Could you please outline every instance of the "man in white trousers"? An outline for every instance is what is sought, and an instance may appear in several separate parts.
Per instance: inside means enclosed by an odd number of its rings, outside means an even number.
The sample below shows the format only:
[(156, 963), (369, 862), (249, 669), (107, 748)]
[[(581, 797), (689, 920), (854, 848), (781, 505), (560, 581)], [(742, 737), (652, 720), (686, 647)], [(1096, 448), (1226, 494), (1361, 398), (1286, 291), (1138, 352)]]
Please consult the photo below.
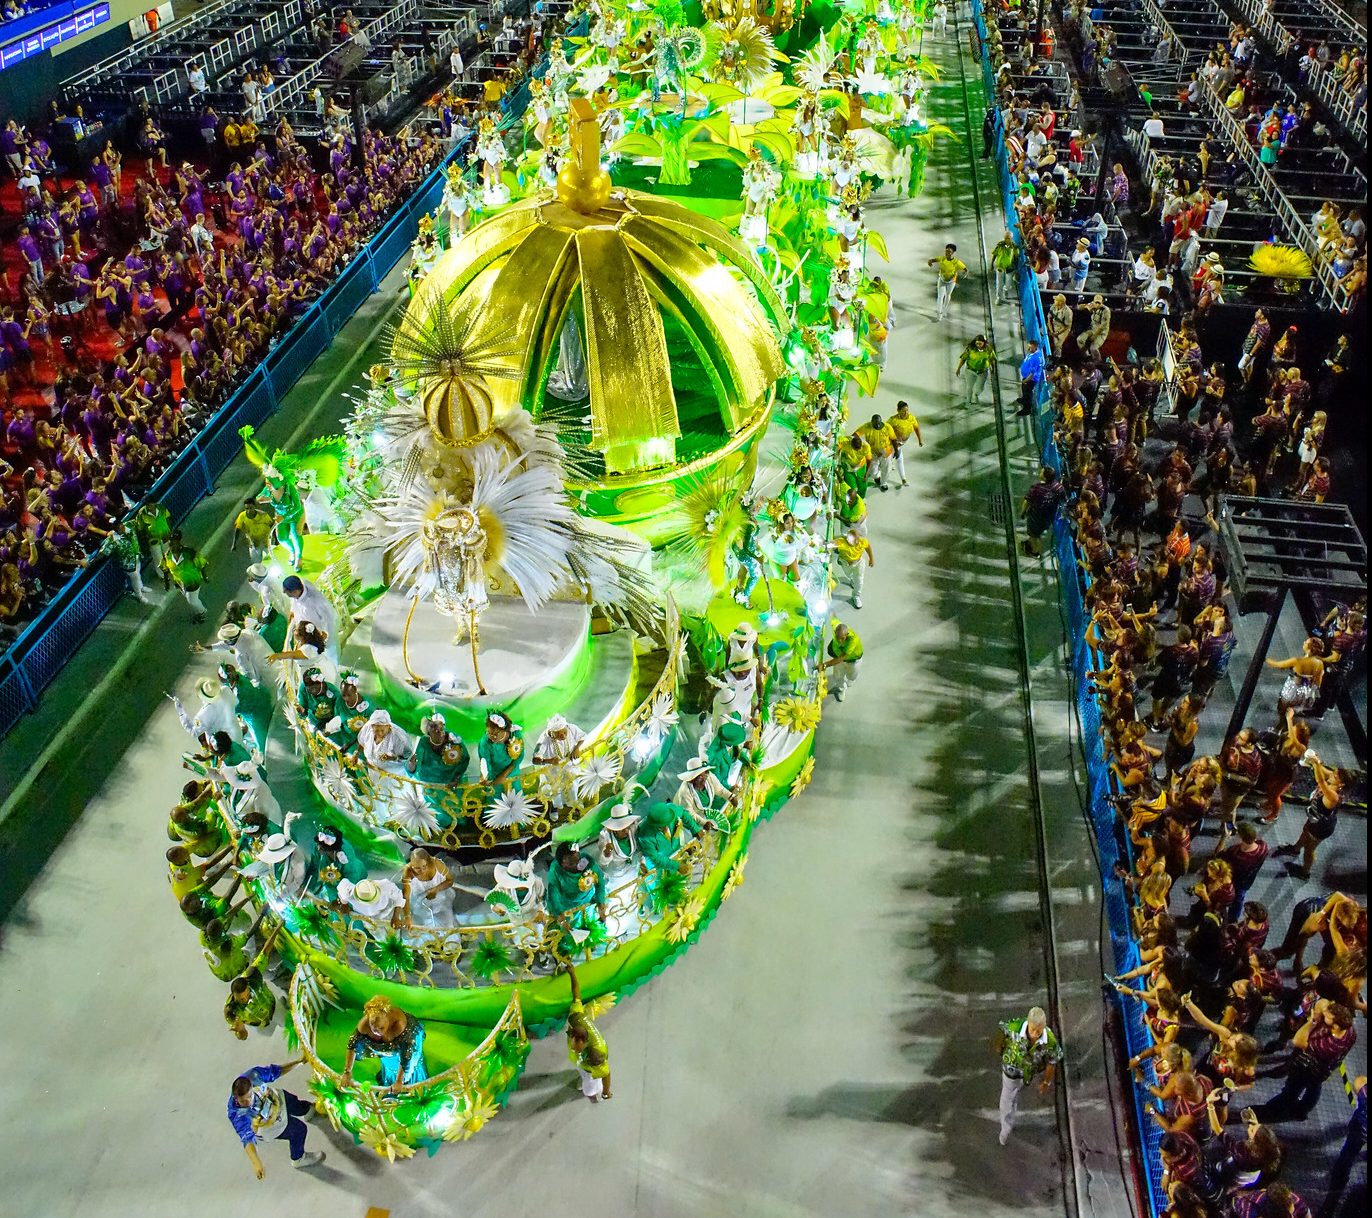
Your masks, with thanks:
[(1000, 1023), (997, 1048), (1001, 1061), (1002, 1082), (999, 1109), (1000, 1124), (999, 1143), (1003, 1146), (1007, 1144), (1017, 1115), (1020, 1094), (1028, 1082), (1041, 1075), (1040, 1094), (1047, 1094), (1054, 1079), (1058, 1063), (1062, 1060), (1062, 1049), (1055, 1035), (1047, 1026), (1047, 1016), (1041, 1007), (1033, 1007), (1024, 1019), (1013, 1019)]

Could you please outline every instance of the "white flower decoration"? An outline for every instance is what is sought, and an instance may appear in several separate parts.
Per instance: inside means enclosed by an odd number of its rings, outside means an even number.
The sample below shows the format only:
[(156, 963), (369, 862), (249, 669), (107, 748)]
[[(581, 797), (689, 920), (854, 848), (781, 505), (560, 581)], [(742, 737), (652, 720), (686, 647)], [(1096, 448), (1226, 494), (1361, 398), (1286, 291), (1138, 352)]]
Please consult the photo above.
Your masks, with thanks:
[(666, 735), (680, 720), (671, 697), (664, 693), (657, 696), (651, 705), (647, 722), (645, 727), (648, 732), (660, 738)]
[(594, 798), (603, 787), (611, 783), (619, 776), (622, 767), (620, 759), (614, 754), (607, 753), (585, 757), (579, 764), (574, 782), (574, 790), (578, 798), (585, 800)]
[(427, 801), (422, 791), (407, 784), (391, 800), (391, 819), (403, 830), (412, 835), (428, 837), (438, 828), (438, 816)]
[(539, 815), (540, 808), (521, 791), (511, 789), (503, 792), (485, 812), (482, 819), (486, 826), (493, 829), (523, 826)]
[(346, 767), (339, 756), (331, 753), (325, 756), (320, 765), (319, 774), (319, 782), (326, 797), (332, 802), (346, 809), (354, 805), (357, 797), (352, 778)]

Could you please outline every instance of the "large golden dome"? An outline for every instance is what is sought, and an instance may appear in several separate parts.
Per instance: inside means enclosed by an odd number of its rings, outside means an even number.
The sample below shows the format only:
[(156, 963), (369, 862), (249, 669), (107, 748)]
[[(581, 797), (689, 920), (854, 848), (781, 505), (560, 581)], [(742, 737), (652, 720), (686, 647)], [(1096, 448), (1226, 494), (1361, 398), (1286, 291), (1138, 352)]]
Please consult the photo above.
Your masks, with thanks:
[[(783, 305), (749, 250), (720, 224), (675, 202), (630, 190), (612, 189), (598, 165), (598, 153), (577, 148), (578, 162), (564, 170), (557, 189), (517, 203), (472, 229), (431, 271), (410, 309), (413, 321), (441, 306), (478, 347), (501, 348), (502, 375), (486, 378), (495, 416), (516, 403), (539, 417), (569, 317), (574, 317), (585, 353), (589, 447), (604, 456), (607, 476), (687, 465), (724, 446), (767, 414), (773, 384), (784, 372), (778, 334), (787, 324)], [(589, 176), (579, 170), (587, 162), (596, 168)], [(594, 130), (594, 120), (576, 125)]]

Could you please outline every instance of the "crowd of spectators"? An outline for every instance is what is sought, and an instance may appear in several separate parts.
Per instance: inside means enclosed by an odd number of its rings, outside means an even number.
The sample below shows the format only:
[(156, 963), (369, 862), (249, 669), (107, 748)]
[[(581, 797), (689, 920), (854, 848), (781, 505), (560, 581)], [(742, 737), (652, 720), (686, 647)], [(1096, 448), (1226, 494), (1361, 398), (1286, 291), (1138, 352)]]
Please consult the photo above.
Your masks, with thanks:
[(323, 170), (284, 121), (266, 134), (246, 115), (220, 125), (204, 154), (170, 165), (165, 140), (151, 116), (128, 158), (111, 141), (79, 176), (58, 173), (46, 141), (14, 123), (7, 126), (3, 157), (16, 182), (4, 192), (5, 260), (0, 285), (0, 618), (0, 644), (99, 548), (105, 535), (291, 323), (440, 159), (442, 148), (434, 135), (364, 131), (360, 151), (342, 124), (330, 136)]
[[(1131, 179), (1123, 161), (1104, 166), (1105, 205), (1097, 210), (1079, 174), (1090, 142), (1040, 89), (1028, 10), (998, 14), (1018, 50), (1019, 70), (999, 73), (999, 122), (988, 116), (988, 149), (1001, 132), (1016, 194), (1016, 228), (992, 252), (1000, 290), (1022, 258), (1042, 294), (1051, 359), (1045, 364), (1033, 343), (1022, 368), (1024, 413), (1046, 392), (1062, 473), (1046, 467), (1024, 501), (1030, 554), (1065, 513), (1087, 581), (1088, 641), (1101, 663), (1091, 676), (1129, 861), (1114, 877), (1127, 892), (1141, 964), (1112, 983), (1145, 1003), (1152, 1046), (1128, 1063), (1155, 1103), (1148, 1116), (1164, 1130), (1161, 1164), (1169, 1218), (1286, 1218), (1335, 1213), (1366, 1137), (1366, 1079), (1348, 1079), (1356, 1102), (1344, 1147), (1330, 1160), (1295, 1132), (1354, 1046), (1365, 1010), (1366, 911), (1351, 895), (1329, 891), (1321, 852), (1347, 814), (1363, 775), (1320, 759), (1345, 750), (1336, 702), (1366, 648), (1365, 598), (1335, 605), (1295, 655), (1268, 659), (1284, 676), (1275, 704), (1255, 707), (1246, 727), (1223, 739), (1225, 678), (1237, 638), (1216, 517), (1222, 496), (1258, 494), (1323, 502), (1330, 491), (1325, 408), (1347, 397), (1350, 335), (1314, 345), (1295, 325), (1275, 327), (1259, 307), (1241, 344), (1201, 339), (1206, 311), (1223, 301), (1223, 269), (1198, 246), (1222, 225), (1229, 200), (1208, 163), (1232, 154), (1212, 132), (1199, 151), (1204, 163), (1169, 162), (1150, 197), (1130, 199)], [(1367, 238), (1358, 208), (1341, 214), (1331, 202), (1310, 220), (1330, 253), (1357, 271)], [(1169, 379), (1158, 360), (1126, 357), (1129, 314), (1163, 313), (1177, 367)], [(1325, 138), (1308, 115), (1242, 102), (1257, 139)], [(1091, 74), (1112, 54), (1113, 38), (1100, 12), (1069, 8), (1089, 36)], [(1103, 283), (1092, 258), (1121, 263), (1124, 281)], [(1214, 55), (1217, 89), (1243, 45)], [(1284, 900), (1249, 900), (1259, 873)], [(1136, 228), (1136, 255), (1125, 252), (1121, 217)], [(1319, 1196), (1299, 1197), (1295, 1183), (1321, 1179)], [(990, 39), (1003, 64), (1008, 61), (999, 30)]]

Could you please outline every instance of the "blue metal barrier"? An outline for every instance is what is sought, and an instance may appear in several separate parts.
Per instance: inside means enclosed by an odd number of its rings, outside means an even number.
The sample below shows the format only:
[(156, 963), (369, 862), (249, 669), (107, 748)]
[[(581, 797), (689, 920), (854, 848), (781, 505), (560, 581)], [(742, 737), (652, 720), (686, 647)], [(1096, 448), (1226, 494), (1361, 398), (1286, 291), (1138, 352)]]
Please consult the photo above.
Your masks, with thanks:
[[(1114, 798), (1121, 793), (1106, 760), (1099, 708), (1088, 673), (1103, 667), (1103, 661), (1085, 640), (1088, 623), (1085, 595), (1090, 583), (1067, 521), (1060, 516), (1054, 527), (1054, 543), (1067, 636), (1073, 652), (1071, 664), (1086, 773), (1087, 812), (1096, 838), (1106, 914), (1116, 972), (1128, 971), (1138, 963), (1138, 948), (1133, 936), (1130, 910), (1123, 887), (1113, 874), (1116, 864), (1132, 867), (1132, 853), (1125, 839), (1123, 852), (1116, 834), (1117, 814)], [(996, 146), (996, 165), (1006, 223), (1022, 253), (1017, 268), (1018, 292), (1026, 341), (1035, 340), (1046, 354), (1050, 348), (1039, 285), (1023, 256), (1024, 246), (1014, 205), (1018, 189), (1011, 176), (1004, 141), (1001, 137)], [(1131, 1087), (1151, 1214), (1156, 1218), (1168, 1205), (1161, 1187), (1160, 1128), (1149, 1114), (1150, 1095), (1143, 1085)], [(1040, 385), (1033, 420), (1042, 463), (1063, 474), (1064, 464), (1053, 434), (1053, 409), (1047, 385)], [(1133, 997), (1116, 996), (1127, 1051), (1132, 1058), (1153, 1043), (1144, 1019), (1145, 1005)], [(995, 105), (994, 75), (981, 0), (971, 0), (973, 19), (982, 50), (981, 65), (987, 105)], [(1145, 1080), (1155, 1082), (1151, 1061), (1146, 1064)], [(996, 134), (1003, 135), (1003, 123), (997, 110)]]

